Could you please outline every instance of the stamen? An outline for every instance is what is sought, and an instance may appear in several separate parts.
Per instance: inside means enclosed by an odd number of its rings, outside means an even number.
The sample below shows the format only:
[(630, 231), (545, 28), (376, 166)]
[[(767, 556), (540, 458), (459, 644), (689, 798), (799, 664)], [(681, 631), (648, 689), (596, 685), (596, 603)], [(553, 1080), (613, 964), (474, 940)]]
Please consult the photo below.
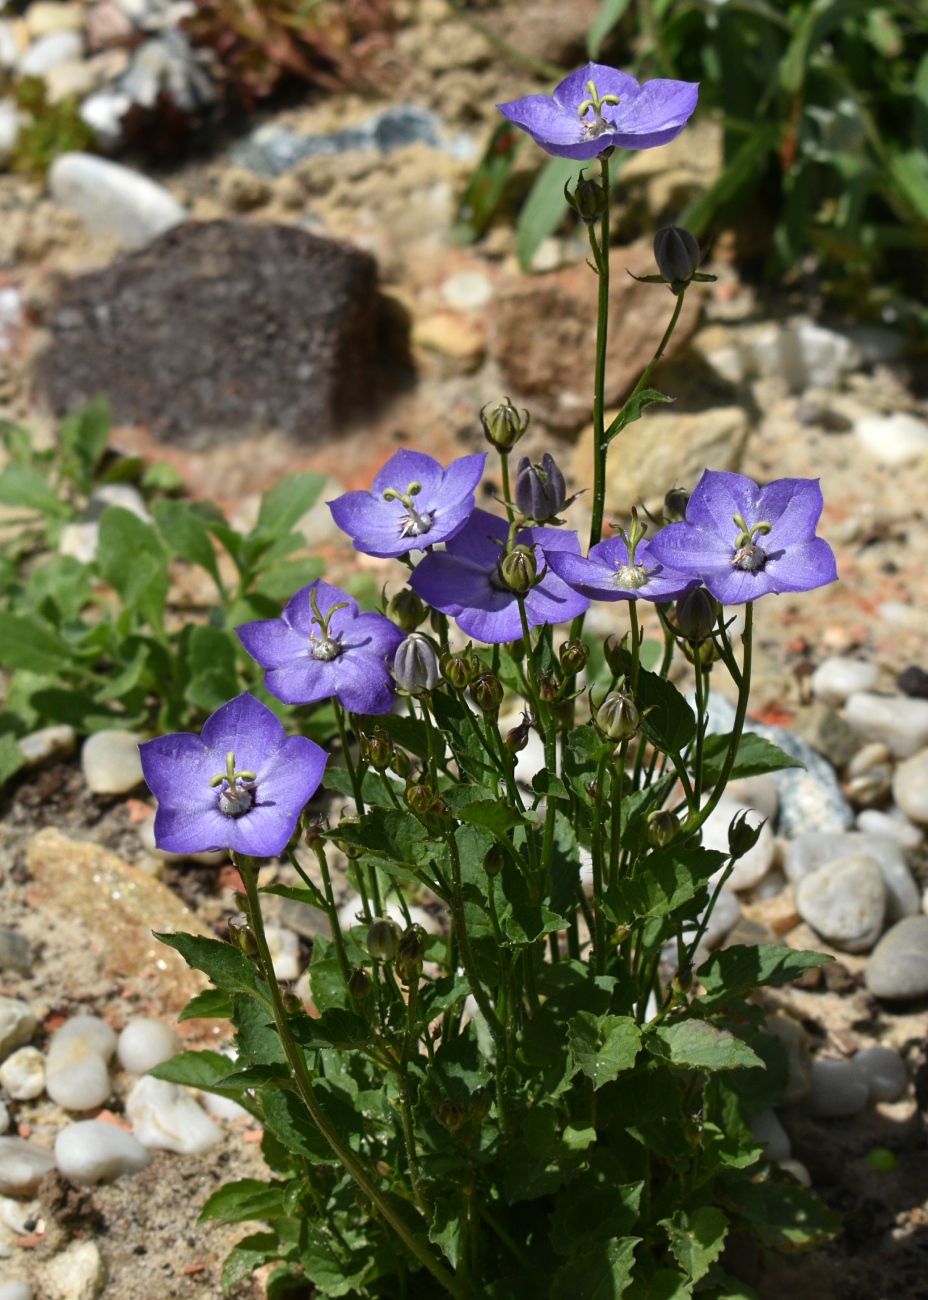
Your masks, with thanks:
[(344, 608), (348, 608), (348, 602), (338, 602), (332, 605), (324, 616), (320, 611), (318, 605), (316, 589), (311, 592), (310, 600), (313, 616), (312, 622), (319, 627), (322, 635), (318, 638), (315, 633), (311, 633), (311, 653), (314, 660), (331, 661), (340, 655), (343, 649), (340, 638), (331, 636), (329, 632), (329, 623), (333, 615), (338, 611)]
[[(602, 109), (605, 104), (617, 106), (620, 102), (620, 97), (614, 94), (599, 95), (594, 81), (590, 80), (587, 84), (589, 98), (583, 100), (578, 107), (578, 115), (584, 125), (584, 139), (596, 139), (609, 129), (611, 125), (602, 117)], [(592, 121), (586, 121), (586, 114), (592, 111), (593, 115)]]
[(764, 520), (750, 527), (742, 514), (736, 513), (731, 517), (739, 530), (735, 540), (735, 554), (731, 562), (733, 567), (749, 572), (755, 572), (764, 568), (768, 558), (766, 552), (755, 541), (756, 536), (764, 536), (772, 532), (772, 525)]
[(243, 815), (253, 807), (255, 800), (253, 783), (257, 780), (256, 773), (250, 770), (236, 770), (234, 752), (228, 751), (226, 757), (226, 771), (215, 775), (209, 781), (210, 788), (216, 788), (224, 784), (225, 788), (220, 791), (217, 809), (225, 815), (235, 817)]
[(433, 514), (426, 512), (419, 513), (414, 507), (413, 498), (421, 494), (422, 486), (419, 482), (415, 481), (409, 484), (405, 493), (401, 493), (395, 488), (386, 488), (383, 494), (385, 501), (398, 501), (406, 506), (406, 512), (400, 516), (400, 537), (417, 537), (429, 533), (433, 525)]
[(617, 566), (613, 581), (616, 587), (626, 590), (636, 590), (646, 586), (649, 574), (642, 565), (632, 563)]

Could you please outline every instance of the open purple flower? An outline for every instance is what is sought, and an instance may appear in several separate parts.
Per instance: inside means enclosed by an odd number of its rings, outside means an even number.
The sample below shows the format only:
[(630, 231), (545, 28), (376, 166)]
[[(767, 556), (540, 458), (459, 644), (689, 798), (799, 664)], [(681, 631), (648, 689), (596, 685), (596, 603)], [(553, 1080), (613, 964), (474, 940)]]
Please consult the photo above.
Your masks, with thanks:
[(462, 527), (475, 505), (475, 490), (481, 479), (486, 459), (486, 452), (456, 459), (445, 470), (439, 461), (423, 453), (401, 449), (391, 457), (374, 478), (371, 491), (352, 491), (328, 503), (336, 525), (352, 537), (356, 550), (381, 558), (394, 558), (450, 538)]
[(663, 564), (699, 578), (716, 599), (727, 605), (743, 604), (766, 594), (807, 591), (827, 584), (837, 579), (835, 557), (828, 543), (814, 535), (824, 504), (818, 480), (786, 478), (773, 481), (762, 488), (748, 478), (736, 473), (706, 470), (688, 501), (685, 521), (664, 527), (649, 544), (650, 555)]
[(357, 602), (340, 589), (318, 580), (293, 595), (279, 619), (260, 620), (235, 629), (247, 652), (266, 670), (265, 685), (274, 696), (288, 704), (312, 703), (334, 696), (345, 709), (355, 713), (388, 714), (395, 698), (388, 666), (405, 633), (382, 614), (360, 612)]
[(555, 88), (552, 96), (537, 94), (499, 105), (502, 114), (525, 131), (548, 153), (577, 160), (590, 160), (612, 146), (633, 150), (648, 149), (671, 142), (684, 128), (697, 104), (699, 84), (658, 78), (641, 84), (630, 75), (608, 66), (590, 63), (570, 75)]
[(293, 833), (300, 813), (321, 782), (328, 755), (315, 743), (302, 736), (287, 736), (281, 722), (267, 706), (245, 692), (223, 705), (205, 722), (201, 734), (173, 733), (139, 745), (144, 778), (159, 804), (155, 819), (155, 838), (158, 849), (185, 854), (224, 848), (253, 857), (273, 857), (283, 851)]
[(635, 548), (634, 562), (630, 563), (627, 543), (620, 535), (598, 543), (590, 549), (588, 557), (562, 550), (552, 551), (547, 555), (549, 567), (569, 585), (591, 599), (610, 601), (643, 599), (658, 602), (673, 602), (686, 591), (699, 584), (696, 576), (672, 570), (654, 559), (648, 542), (639, 539)]
[[(446, 544), (446, 551), (428, 554), (414, 570), (409, 583), (430, 606), (453, 617), (464, 633), (486, 643), (499, 643), (522, 638), (522, 627), (517, 594), (501, 577), (500, 564), (509, 532), (508, 521), (477, 508), (461, 531)], [(563, 623), (585, 612), (590, 602), (563, 582), (547, 565), (551, 553), (568, 551), (580, 555), (577, 534), (554, 528), (532, 527), (519, 531), (515, 544), (535, 554), (530, 563), (544, 577), (523, 596), (529, 626)]]

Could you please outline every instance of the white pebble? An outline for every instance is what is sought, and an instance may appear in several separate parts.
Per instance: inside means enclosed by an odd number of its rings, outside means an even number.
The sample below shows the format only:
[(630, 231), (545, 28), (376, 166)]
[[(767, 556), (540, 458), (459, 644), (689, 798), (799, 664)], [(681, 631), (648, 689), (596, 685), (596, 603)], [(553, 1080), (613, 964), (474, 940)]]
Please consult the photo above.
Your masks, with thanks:
[(123, 1068), (131, 1073), (140, 1075), (168, 1060), (180, 1050), (180, 1039), (174, 1028), (156, 1019), (139, 1019), (128, 1024), (120, 1034), (117, 1047), (118, 1059)]
[(299, 954), (299, 940), (294, 932), (275, 925), (266, 925), (265, 931), (275, 977), (281, 981), (295, 981), (300, 975)]
[(82, 57), (84, 44), (81, 34), (75, 31), (60, 31), (43, 36), (31, 44), (18, 61), (18, 71), (23, 76), (43, 77), (54, 68), (64, 63)]
[(45, 1268), (43, 1278), (45, 1288), (51, 1300), (97, 1300), (107, 1284), (107, 1272), (105, 1263), (96, 1244), (92, 1240), (74, 1241), (65, 1251), (51, 1259)]
[(0, 1300), (33, 1300), (34, 1293), (30, 1284), (26, 1280), (12, 1278), (0, 1281)]
[(132, 1124), (134, 1134), (144, 1146), (174, 1151), (183, 1154), (197, 1154), (208, 1150), (221, 1139), (222, 1133), (191, 1094), (179, 1086), (150, 1076), (143, 1076), (135, 1085), (126, 1100), (126, 1114)]
[(151, 1153), (134, 1136), (113, 1124), (95, 1120), (76, 1122), (61, 1130), (56, 1139), (54, 1151), (57, 1168), (66, 1177), (80, 1183), (94, 1183), (115, 1178), (123, 1174), (137, 1173), (151, 1162)]
[(494, 295), (493, 284), (487, 276), (478, 271), (461, 271), (447, 278), (441, 285), (441, 294), (447, 306), (458, 311), (477, 310), (487, 305)]
[[(773, 864), (775, 853), (775, 840), (768, 821), (763, 827), (756, 843), (744, 856), (737, 860), (727, 882), (728, 887), (736, 891), (752, 888), (761, 880)], [(730, 824), (737, 815), (748, 811), (747, 824), (754, 828), (764, 819), (759, 813), (723, 796), (719, 803), (702, 826), (703, 847), (728, 853), (728, 836)], [(711, 885), (715, 884), (718, 877), (712, 877)]]
[(98, 794), (123, 794), (129, 792), (144, 781), (138, 747), (139, 737), (134, 733), (121, 729), (106, 729), (91, 734), (85, 742), (81, 752), (81, 765), (85, 781), (91, 792)]
[(0, 1082), (14, 1100), (31, 1100), (40, 1096), (45, 1088), (45, 1058), (36, 1048), (30, 1046), (16, 1050), (0, 1067)]
[[(727, 886), (723, 886), (708, 922), (702, 941), (709, 950), (719, 945), (742, 916), (741, 906), (736, 894)], [(705, 914), (705, 910), (697, 919), (701, 923)], [(676, 950), (676, 941), (672, 945)]]
[(243, 1118), (252, 1119), (250, 1113), (242, 1106), (230, 1098), (211, 1093), (203, 1093), (203, 1101), (207, 1112), (214, 1118), (220, 1120), (231, 1121)]
[(905, 1064), (900, 1055), (891, 1048), (883, 1046), (874, 1046), (857, 1052), (852, 1059), (854, 1064), (867, 1079), (871, 1099), (879, 1101), (892, 1102), (897, 1100), (906, 1092), (909, 1078)]
[(904, 849), (911, 850), (919, 848), (924, 840), (924, 832), (909, 821), (899, 808), (886, 812), (875, 809), (865, 809), (858, 814), (856, 821), (858, 829), (862, 832), (875, 835), (887, 835), (897, 840)]
[(854, 432), (861, 445), (881, 464), (893, 466), (914, 465), (928, 455), (928, 423), (911, 414), (904, 412), (893, 412), (885, 416), (872, 416), (859, 419), (854, 426)]
[(31, 1039), (38, 1025), (38, 1021), (28, 1004), (18, 999), (0, 997), (0, 1061), (16, 1048), (28, 1043)]
[(0, 1102), (0, 1133), (5, 1133), (9, 1129), (11, 1120), (8, 1108), (4, 1103)]
[(811, 1177), (807, 1168), (802, 1162), (792, 1158), (779, 1161), (779, 1167), (785, 1172), (790, 1174), (802, 1185), (807, 1188), (811, 1188), (812, 1182)]
[(812, 1063), (812, 1086), (806, 1104), (810, 1114), (819, 1118), (846, 1117), (858, 1113), (866, 1104), (869, 1094), (869, 1085), (866, 1075), (852, 1062), (832, 1058), (814, 1057)]
[(50, 1097), (65, 1109), (83, 1111), (102, 1105), (110, 1097), (111, 1085), (107, 1064), (115, 1048), (117, 1035), (104, 1021), (92, 1016), (75, 1016), (59, 1029), (52, 1038), (46, 1062), (46, 1089)]
[(27, 768), (36, 767), (55, 758), (67, 757), (76, 750), (76, 734), (74, 728), (66, 724), (44, 727), (21, 738), (18, 743)]
[(870, 742), (862, 746), (851, 759), (846, 766), (845, 771), (847, 776), (851, 778), (863, 775), (878, 767), (882, 767), (889, 763), (892, 757), (889, 748), (881, 742)]
[(845, 708), (846, 720), (857, 734), (865, 741), (881, 741), (887, 745), (893, 756), (900, 759), (909, 757), (928, 744), (928, 701), (900, 696), (879, 695), (867, 692), (857, 692), (849, 696)]
[(848, 697), (855, 692), (870, 691), (878, 684), (880, 674), (878, 666), (863, 660), (842, 656), (833, 656), (825, 659), (815, 670), (810, 679), (810, 687), (816, 698), (835, 706), (842, 706)]
[(19, 1137), (5, 1136), (0, 1138), (0, 1193), (7, 1195), (29, 1195), (33, 1193), (41, 1180), (54, 1166), (53, 1154), (45, 1148)]
[(750, 1127), (756, 1142), (764, 1144), (764, 1158), (777, 1162), (790, 1159), (792, 1153), (790, 1140), (778, 1117), (773, 1109), (768, 1109), (750, 1117)]
[(779, 799), (776, 784), (769, 775), (761, 775), (739, 779), (730, 783), (726, 788), (726, 796), (743, 805), (754, 809), (769, 821), (772, 827), (776, 820), (779, 808)]

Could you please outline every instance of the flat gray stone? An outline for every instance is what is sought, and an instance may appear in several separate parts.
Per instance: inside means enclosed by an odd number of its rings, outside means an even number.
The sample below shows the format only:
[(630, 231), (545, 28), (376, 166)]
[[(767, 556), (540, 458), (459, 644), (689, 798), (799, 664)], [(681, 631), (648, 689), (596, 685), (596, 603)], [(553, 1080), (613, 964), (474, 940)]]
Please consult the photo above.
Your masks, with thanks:
[(803, 878), (826, 864), (857, 854), (866, 854), (878, 863), (886, 888), (886, 917), (890, 922), (918, 913), (921, 909), (919, 889), (909, 868), (904, 848), (896, 837), (886, 834), (852, 832), (844, 833), (810, 832), (796, 837), (789, 845), (785, 856), (784, 867), (788, 879), (795, 885)]
[(25, 937), (7, 926), (0, 925), (0, 970), (13, 970), (23, 975), (27, 975), (31, 972), (33, 957), (29, 943)]
[(807, 742), (816, 752), (824, 756), (836, 768), (841, 769), (851, 760), (861, 743), (858, 736), (836, 709), (826, 702), (818, 700), (797, 714), (793, 724), (793, 731)]
[(860, 692), (850, 695), (845, 706), (845, 718), (862, 740), (884, 742), (894, 757), (901, 759), (907, 758), (928, 746), (928, 701), (901, 696), (884, 695), (868, 692)]
[(909, 916), (900, 921), (883, 936), (871, 955), (866, 970), (866, 985), (870, 992), (880, 998), (905, 1000), (928, 996), (928, 916)]
[(841, 706), (851, 693), (872, 690), (878, 683), (880, 674), (878, 666), (867, 661), (844, 656), (831, 656), (822, 661), (810, 677), (810, 686), (813, 694), (817, 699), (834, 706)]
[(850, 952), (865, 952), (872, 948), (881, 934), (886, 908), (886, 891), (879, 865), (872, 857), (861, 853), (825, 865), (801, 878), (795, 890), (796, 907), (803, 919), (831, 944)]
[(833, 1118), (850, 1116), (859, 1112), (867, 1102), (869, 1094), (868, 1080), (863, 1071), (853, 1062), (829, 1058), (815, 1057), (812, 1063), (812, 1087), (806, 1103), (809, 1113), (819, 1118)]
[(91, 234), (110, 236), (126, 249), (140, 249), (167, 230), (185, 220), (186, 210), (166, 188), (146, 176), (120, 164), (86, 153), (72, 152), (59, 155), (48, 172), (49, 193), (56, 202), (77, 214)]

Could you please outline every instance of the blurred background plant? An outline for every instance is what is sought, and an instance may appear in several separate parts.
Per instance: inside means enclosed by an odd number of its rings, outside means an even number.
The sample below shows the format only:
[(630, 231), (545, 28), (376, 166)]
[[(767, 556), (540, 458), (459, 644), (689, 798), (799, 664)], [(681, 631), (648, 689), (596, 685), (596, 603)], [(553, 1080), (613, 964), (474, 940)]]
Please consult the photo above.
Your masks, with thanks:
[[(8, 460), (0, 476), (0, 504), (6, 508), (0, 545), (0, 661), (3, 703), (0, 709), (0, 784), (16, 772), (23, 761), (15, 738), (44, 725), (65, 723), (82, 732), (120, 726), (150, 733), (198, 726), (219, 704), (246, 688), (284, 716), (297, 715), (312, 736), (324, 741), (335, 728), (331, 707), (291, 709), (268, 696), (233, 630), (237, 625), (255, 618), (276, 617), (292, 593), (322, 574), (323, 561), (308, 554), (303, 536), (293, 528), (317, 500), (326, 477), (310, 472), (286, 474), (261, 499), (257, 522), (248, 532), (235, 527), (215, 503), (187, 499), (179, 472), (167, 462), (146, 465), (109, 447), (110, 413), (105, 401), (95, 400), (63, 421), (53, 447), (38, 450), (26, 429), (5, 422), (0, 429)], [(177, 584), (191, 568), (204, 570), (212, 584), (195, 583), (193, 599), (182, 599)]]

